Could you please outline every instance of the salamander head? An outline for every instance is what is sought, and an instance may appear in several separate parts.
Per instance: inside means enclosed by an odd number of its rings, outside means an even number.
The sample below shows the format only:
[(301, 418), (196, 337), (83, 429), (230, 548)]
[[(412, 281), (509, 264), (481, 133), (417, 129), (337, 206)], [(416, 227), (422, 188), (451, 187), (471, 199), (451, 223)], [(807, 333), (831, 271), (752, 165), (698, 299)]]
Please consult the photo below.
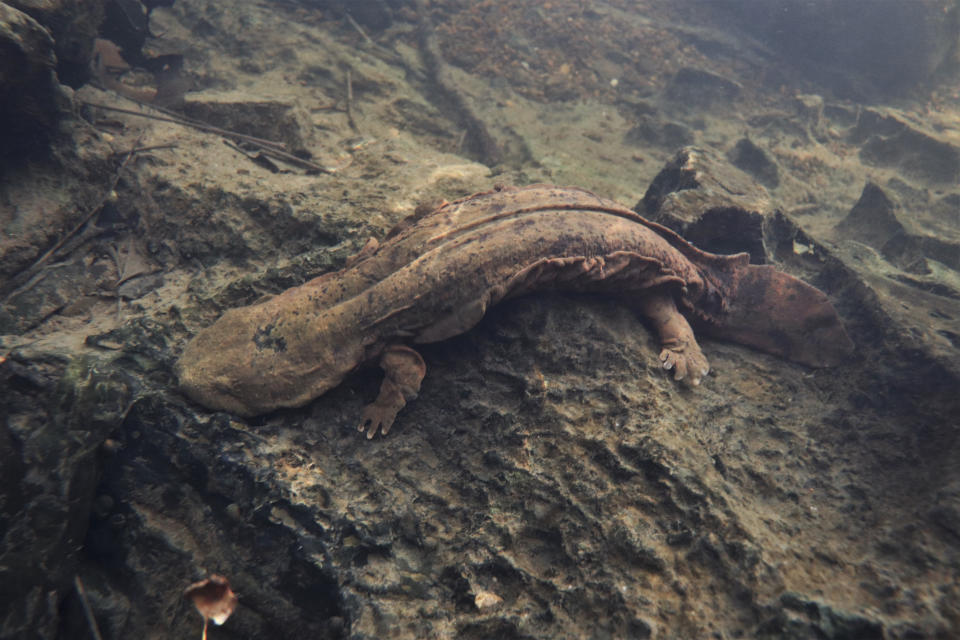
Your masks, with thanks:
[(230, 327), (233, 331), (224, 330), (224, 325), (229, 324), (230, 318), (228, 314), (216, 325), (200, 332), (187, 346), (175, 367), (180, 389), (194, 401), (208, 408), (227, 411), (245, 417), (256, 415), (258, 411), (252, 406), (249, 385), (245, 382), (251, 377), (244, 360), (240, 355), (242, 346), (250, 351), (249, 339), (241, 327)]
[(849, 359), (853, 351), (853, 344), (846, 332), (834, 308), (824, 293), (799, 279), (779, 271), (768, 265), (744, 265), (735, 269), (723, 287), (725, 310), (713, 318), (714, 322), (705, 330), (709, 334), (762, 350), (808, 366), (818, 367), (835, 366)]
[(357, 346), (341, 339), (340, 349), (329, 348), (319, 337), (305, 344), (300, 335), (319, 333), (279, 319), (273, 306), (263, 304), (229, 310), (213, 325), (199, 332), (187, 346), (175, 367), (181, 390), (194, 401), (208, 408), (227, 411), (245, 417), (260, 415), (279, 408), (300, 406), (337, 384), (357, 362)]

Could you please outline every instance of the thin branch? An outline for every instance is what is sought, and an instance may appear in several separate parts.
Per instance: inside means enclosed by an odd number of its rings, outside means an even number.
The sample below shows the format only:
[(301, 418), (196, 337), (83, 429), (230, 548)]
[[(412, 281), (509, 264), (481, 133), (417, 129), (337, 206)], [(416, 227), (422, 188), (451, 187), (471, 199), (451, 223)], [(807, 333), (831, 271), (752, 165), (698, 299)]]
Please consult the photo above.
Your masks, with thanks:
[(89, 106), (140, 117), (178, 124), (241, 141), (257, 146), (263, 153), (301, 167), (321, 173), (333, 174), (335, 171), (299, 157), (286, 151), (285, 144), (252, 136), (190, 120), (172, 116), (163, 116), (93, 103), (84, 102)]
[(113, 153), (110, 157), (117, 157), (125, 154), (126, 153), (141, 153), (149, 151), (169, 149), (173, 149), (178, 146), (175, 144), (164, 144), (160, 145), (155, 145), (135, 148), (128, 151), (122, 151)]
[(82, 604), (84, 610), (91, 634), (95, 640), (103, 640), (99, 629), (91, 606), (89, 602), (79, 575), (75, 575), (74, 581), (74, 585)]
[(344, 14), (347, 20), (351, 25), (371, 46), (375, 48), (379, 48), (379, 45), (369, 37), (369, 36), (356, 21), (349, 12), (350, 11), (345, 11)]
[(163, 116), (127, 109), (88, 102), (82, 102), (87, 106), (135, 116), (192, 127), (200, 130), (241, 140), (264, 147), (268, 147), (282, 151), (286, 151), (286, 144), (256, 137), (202, 123), (188, 119), (170, 115)]
[[(319, 173), (332, 174), (336, 173), (337, 169), (329, 169), (313, 162), (283, 151), (271, 148), (267, 148), (261, 147), (259, 150), (263, 155), (272, 157)], [(229, 146), (254, 161), (256, 159), (249, 153), (237, 145), (228, 143)]]
[(347, 68), (346, 75), (346, 89), (347, 93), (346, 102), (346, 112), (349, 126), (354, 132), (359, 131), (353, 117), (353, 97), (352, 74), (351, 70)]
[(128, 151), (116, 171), (113, 179), (103, 198), (82, 218), (80, 222), (76, 225), (29, 267), (12, 277), (7, 286), (11, 291), (3, 299), (4, 303), (21, 290), (21, 285), (30, 281), (51, 256), (58, 252), (61, 248), (93, 219), (111, 197), (121, 178), (122, 171), (133, 156), (142, 136), (141, 134), (136, 140), (132, 149)]
[(392, 63), (399, 64), (403, 64), (402, 57), (395, 52), (382, 46), (372, 39), (352, 16), (348, 11), (344, 11), (343, 13), (347, 21), (375, 51), (379, 53), (387, 60)]

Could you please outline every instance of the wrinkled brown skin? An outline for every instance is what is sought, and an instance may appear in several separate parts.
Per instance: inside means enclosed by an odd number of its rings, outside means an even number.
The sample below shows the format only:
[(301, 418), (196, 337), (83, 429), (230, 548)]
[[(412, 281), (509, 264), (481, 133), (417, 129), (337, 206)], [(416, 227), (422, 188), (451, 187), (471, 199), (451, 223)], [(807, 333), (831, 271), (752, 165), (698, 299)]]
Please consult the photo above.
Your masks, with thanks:
[(377, 359), (386, 374), (377, 400), (365, 408), (359, 429), (372, 438), (379, 428), (386, 435), (398, 413), (418, 392), (427, 367), (409, 344), (435, 342), (468, 331), (497, 301), (539, 290), (606, 292), (621, 297), (644, 315), (662, 342), (661, 365), (696, 386), (710, 369), (685, 315), (695, 319), (710, 333), (815, 367), (838, 364), (851, 354), (852, 345), (827, 297), (816, 288), (767, 266), (749, 266), (747, 254), (722, 256), (699, 251), (676, 234), (614, 202), (577, 188), (536, 185), (495, 190), (418, 212), (397, 225), (380, 244), (372, 240), (338, 272), (328, 273), (258, 304), (229, 311), (189, 343), (176, 367), (181, 388), (190, 398), (207, 407), (250, 417), (285, 407), (300, 407), (339, 384), (354, 368)]

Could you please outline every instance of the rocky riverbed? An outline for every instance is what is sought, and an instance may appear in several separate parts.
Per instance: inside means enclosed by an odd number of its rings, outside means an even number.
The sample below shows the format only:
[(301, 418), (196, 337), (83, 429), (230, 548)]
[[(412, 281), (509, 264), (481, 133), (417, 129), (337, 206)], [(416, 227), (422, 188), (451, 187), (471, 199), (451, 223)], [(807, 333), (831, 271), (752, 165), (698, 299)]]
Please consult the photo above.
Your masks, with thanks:
[[(867, 16), (836, 31), (848, 3), (776, 1), (800, 36), (770, 38), (784, 23), (776, 10), (749, 21), (735, 3), (646, 1), (342, 2), (12, 2), (0, 3), (3, 81), (0, 180), (0, 638), (92, 638), (86, 603), (103, 637), (193, 637), (203, 624), (182, 591), (212, 573), (228, 577), (240, 600), (235, 614), (210, 638), (951, 638), (960, 633), (960, 111), (955, 2), (916, 1), (908, 15)], [(834, 369), (809, 369), (732, 344), (703, 340), (713, 371), (696, 390), (676, 385), (658, 366), (656, 341), (630, 310), (606, 296), (537, 295), (502, 303), (467, 334), (422, 349), (429, 370), (418, 399), (402, 412), (389, 436), (368, 441), (355, 431), (361, 407), (375, 397), (380, 370), (360, 369), (339, 387), (303, 408), (246, 420), (193, 405), (177, 391), (172, 365), (190, 337), (231, 307), (256, 301), (334, 269), (425, 201), (450, 200), (500, 184), (574, 184), (622, 202), (716, 253), (743, 252), (809, 281), (831, 296), (857, 348), (851, 361)]]

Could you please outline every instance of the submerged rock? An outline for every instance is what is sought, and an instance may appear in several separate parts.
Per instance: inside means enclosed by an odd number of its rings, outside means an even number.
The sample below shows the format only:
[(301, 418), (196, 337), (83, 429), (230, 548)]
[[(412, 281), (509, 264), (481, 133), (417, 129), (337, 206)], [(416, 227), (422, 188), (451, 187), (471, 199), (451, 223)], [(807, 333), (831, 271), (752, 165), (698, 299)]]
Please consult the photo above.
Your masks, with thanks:
[(0, 48), (3, 52), (0, 62), (0, 79), (3, 89), (0, 99), (0, 174), (6, 164), (17, 161), (26, 153), (43, 155), (50, 135), (56, 131), (58, 121), (65, 114), (69, 103), (61, 89), (54, 70), (58, 60), (54, 52), (55, 43), (49, 32), (30, 16), (4, 3), (0, 3)]
[(775, 189), (780, 183), (778, 166), (768, 153), (748, 138), (741, 138), (732, 149), (728, 152), (727, 157), (733, 165), (750, 174), (764, 186), (770, 189)]
[(54, 51), (56, 59), (56, 72), (60, 82), (75, 89), (84, 84), (90, 78), (90, 66), (95, 38), (104, 16), (105, 0), (7, 0), (6, 4), (12, 6), (29, 15), (45, 28), (54, 41)]
[[(55, 637), (60, 624), (57, 604), (45, 594), (71, 591), (80, 560), (97, 486), (103, 445), (110, 433), (116, 428), (138, 386), (132, 375), (88, 358), (75, 358), (64, 369), (42, 373), (29, 351), (23, 351), (0, 374), (7, 393), (3, 405), (7, 426), (0, 441), (0, 460), (4, 460), (4, 500), (0, 505), (0, 595), (4, 604), (0, 618), (0, 634), (4, 637)], [(37, 413), (33, 407), (39, 405), (47, 407)]]
[(915, 118), (894, 109), (864, 109), (859, 116), (856, 126), (851, 129), (849, 135), (852, 142), (860, 145), (860, 157), (867, 165), (896, 168), (905, 176), (933, 185), (955, 186), (960, 180), (960, 147), (947, 136), (931, 130)]
[(721, 254), (744, 252), (749, 253), (753, 264), (764, 264), (770, 260), (764, 241), (766, 221), (776, 213), (767, 191), (742, 170), (737, 168), (709, 149), (687, 147), (680, 151), (657, 175), (635, 209), (644, 215), (673, 229), (702, 249)]

